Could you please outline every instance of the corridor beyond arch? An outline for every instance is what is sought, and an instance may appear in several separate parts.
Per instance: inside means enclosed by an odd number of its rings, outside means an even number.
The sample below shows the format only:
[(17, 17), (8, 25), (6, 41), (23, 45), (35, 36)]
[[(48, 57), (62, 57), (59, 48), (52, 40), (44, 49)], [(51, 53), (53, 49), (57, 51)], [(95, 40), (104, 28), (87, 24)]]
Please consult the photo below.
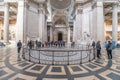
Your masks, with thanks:
[(63, 36), (62, 32), (59, 32), (58, 35), (58, 41), (59, 41), (63, 40)]

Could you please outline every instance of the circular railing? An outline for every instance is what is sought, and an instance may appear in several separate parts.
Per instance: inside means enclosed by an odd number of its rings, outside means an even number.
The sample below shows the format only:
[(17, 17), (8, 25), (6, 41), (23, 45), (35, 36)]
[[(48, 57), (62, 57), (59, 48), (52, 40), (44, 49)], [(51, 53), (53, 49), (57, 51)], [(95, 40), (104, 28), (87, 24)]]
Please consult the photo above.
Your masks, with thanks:
[(90, 62), (91, 60), (95, 59), (95, 49), (94, 49), (90, 46), (84, 46), (82, 45), (81, 47), (77, 47), (76, 49), (76, 47), (72, 48), (69, 47), (69, 48), (64, 47), (60, 48), (51, 47), (47, 48), (40, 48), (28, 49), (28, 48), (24, 46), (23, 49), (23, 53), (22, 55), (23, 59), (33, 62), (43, 64), (53, 64), (51, 65), (58, 64), (68, 64), (66, 65), (73, 64), (81, 64), (86, 62)]

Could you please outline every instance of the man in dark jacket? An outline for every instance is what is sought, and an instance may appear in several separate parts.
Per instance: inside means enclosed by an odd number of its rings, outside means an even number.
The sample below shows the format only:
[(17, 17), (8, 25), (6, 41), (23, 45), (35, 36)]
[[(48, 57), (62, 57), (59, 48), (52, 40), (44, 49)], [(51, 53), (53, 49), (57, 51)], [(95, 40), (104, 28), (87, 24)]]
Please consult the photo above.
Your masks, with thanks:
[(96, 44), (97, 54), (97, 58), (100, 59), (101, 55), (101, 45), (99, 40)]
[(17, 42), (17, 47), (18, 55), (18, 59), (20, 59), (20, 52), (22, 47), (22, 43), (20, 39), (18, 43)]
[(108, 43), (106, 47), (108, 58), (108, 59), (112, 59), (112, 49), (113, 47), (111, 41), (108, 41)]
[(95, 48), (95, 41), (92, 42), (92, 47)]

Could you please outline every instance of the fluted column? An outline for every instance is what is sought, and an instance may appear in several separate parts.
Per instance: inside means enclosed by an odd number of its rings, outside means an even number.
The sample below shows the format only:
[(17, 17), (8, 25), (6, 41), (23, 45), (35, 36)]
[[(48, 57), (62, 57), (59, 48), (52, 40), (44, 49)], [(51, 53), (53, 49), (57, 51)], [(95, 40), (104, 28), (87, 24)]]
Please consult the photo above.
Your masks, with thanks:
[(91, 38), (94, 39), (93, 34), (93, 30), (94, 32), (93, 28), (94, 30), (93, 26), (92, 20), (93, 21), (92, 15), (93, 17), (93, 12), (91, 10), (89, 13), (89, 30)]
[(42, 12), (40, 10), (39, 13), (39, 35), (40, 41), (44, 41), (44, 37), (43, 39), (44, 35), (43, 36), (44, 33), (44, 26), (43, 22), (44, 20), (44, 16)]
[(0, 23), (0, 41), (2, 38), (2, 20)]
[(76, 26), (75, 28), (76, 24), (76, 20), (74, 20), (73, 25), (74, 23), (73, 30), (73, 40), (74, 42), (77, 41), (76, 38)]
[(95, 4), (93, 4), (92, 9), (92, 30), (93, 28), (92, 33), (92, 38), (96, 40), (94, 41), (97, 41), (97, 9)]
[(46, 41), (47, 37), (46, 39), (47, 35), (46, 32), (47, 34), (47, 28), (45, 16), (45, 10), (43, 5), (41, 3), (39, 6), (39, 35), (40, 41), (43, 41), (41, 42)]
[[(45, 13), (44, 12), (45, 17), (44, 24), (45, 22), (44, 29), (44, 41), (48, 41), (47, 28), (47, 20), (46, 22), (47, 18), (47, 17)], [(44, 11), (45, 11), (45, 10), (44, 9)]]
[(97, 5), (97, 40), (100, 40), (102, 44), (105, 40), (105, 32), (104, 23), (104, 19), (103, 6), (103, 1), (98, 1), (96, 5)]
[(18, 0), (18, 9), (17, 16), (16, 29), (16, 41), (18, 42), (20, 39), (23, 43), (23, 39), (24, 35), (23, 37), (24, 33), (24, 0)]
[(119, 6), (115, 5), (113, 7), (112, 20), (112, 40), (117, 42), (118, 38), (118, 7)]
[(76, 14), (75, 18), (73, 32), (74, 30), (73, 35), (73, 39), (75, 42), (80, 39), (81, 39), (82, 35), (82, 12), (83, 12), (82, 8), (77, 8), (76, 10)]
[(9, 43), (9, 4), (7, 3), (5, 3), (4, 16), (4, 41), (5, 43)]
[(27, 39), (28, 33), (27, 35), (28, 25), (28, 14), (29, 16), (28, 8), (29, 10), (28, 0), (25, 0), (24, 5), (25, 3), (24, 8), (24, 21), (23, 26), (24, 24), (23, 32), (24, 30), (23, 35), (23, 40), (26, 44), (27, 43)]
[(67, 30), (67, 42), (70, 43), (70, 27), (68, 27)]
[(50, 26), (50, 41), (53, 41), (53, 28), (54, 27)]
[(82, 35), (82, 14), (83, 10), (81, 8), (79, 9), (78, 9), (76, 17), (76, 21), (77, 33), (76, 32), (77, 36), (77, 40), (80, 39), (81, 39)]

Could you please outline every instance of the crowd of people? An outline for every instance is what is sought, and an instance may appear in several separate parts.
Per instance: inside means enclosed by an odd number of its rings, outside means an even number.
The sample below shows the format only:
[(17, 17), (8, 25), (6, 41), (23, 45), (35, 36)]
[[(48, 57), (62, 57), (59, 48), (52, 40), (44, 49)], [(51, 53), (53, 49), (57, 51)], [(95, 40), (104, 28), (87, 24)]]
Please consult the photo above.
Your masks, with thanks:
[(31, 40), (27, 42), (27, 44), (28, 48), (33, 49), (31, 48), (35, 48), (48, 47), (54, 47), (52, 46), (57, 47), (65, 47), (65, 41), (57, 41), (45, 42), (37, 41), (39, 40), (33, 41)]
[[(114, 48), (114, 46), (113, 46), (111, 41), (108, 41), (105, 47), (106, 49), (107, 54), (108, 58), (108, 59), (112, 59), (112, 51)], [(100, 59), (101, 59), (101, 46), (100, 41), (97, 41), (96, 46), (97, 54), (97, 58)], [(95, 44), (95, 43), (94, 42), (94, 44)], [(94, 46), (95, 48), (95, 45)]]
[[(39, 40), (33, 41), (31, 40), (27, 42), (27, 47), (30, 49), (36, 48), (47, 47), (65, 47), (66, 46), (65, 41), (57, 41), (45, 42), (37, 41)], [(100, 41), (95, 42), (94, 40), (92, 43), (93, 49), (96, 49), (97, 53), (96, 55), (98, 59), (101, 59), (101, 45)], [(112, 52), (113, 46), (111, 41), (108, 41), (106, 46), (106, 50), (108, 57), (108, 59), (112, 59)], [(22, 46), (22, 43), (20, 39), (18, 43), (17, 42), (17, 46), (18, 50), (17, 48), (18, 54), (18, 59), (19, 57)], [(75, 43), (76, 42), (72, 42), (71, 45), (71, 47), (74, 47)]]

